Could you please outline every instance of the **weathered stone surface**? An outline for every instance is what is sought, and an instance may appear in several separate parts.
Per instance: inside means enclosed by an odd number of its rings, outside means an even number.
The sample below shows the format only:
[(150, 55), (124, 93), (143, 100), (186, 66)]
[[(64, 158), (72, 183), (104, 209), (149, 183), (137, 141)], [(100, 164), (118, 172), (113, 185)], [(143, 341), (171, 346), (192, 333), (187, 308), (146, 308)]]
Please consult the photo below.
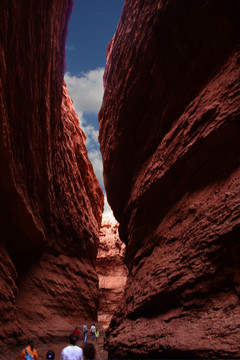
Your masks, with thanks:
[(240, 114), (240, 55), (239, 46), (240, 24), (236, 15), (240, 10), (239, 1), (178, 1), (172, 0), (144, 1), (126, 0), (117, 31), (107, 50), (107, 63), (104, 77), (105, 91), (102, 109), (99, 114), (101, 151), (103, 156), (105, 183), (109, 202), (120, 225), (120, 236), (127, 244), (126, 261), (129, 271), (124, 301), (111, 322), (106, 343), (111, 358), (239, 358), (240, 302), (239, 272), (240, 176), (239, 118)]
[(116, 309), (118, 308), (124, 293), (127, 275), (127, 268), (124, 263), (125, 251), (125, 245), (119, 238), (118, 229), (119, 225), (114, 218), (104, 216), (102, 222), (99, 240), (100, 240), (97, 257), (96, 265), (96, 269), (99, 279), (99, 286), (100, 296), (98, 314), (98, 321), (106, 330)]
[(10, 342), (14, 345), (23, 341), (29, 336), (45, 341), (54, 335), (56, 339), (67, 334), (78, 319), (84, 317), (96, 320), (98, 301), (98, 280), (95, 268), (99, 232), (103, 207), (103, 195), (88, 158), (85, 146), (85, 136), (79, 126), (79, 122), (63, 81), (65, 59), (65, 43), (68, 21), (73, 5), (73, 0), (46, 1), (48, 0), (5, 0), (0, 2), (0, 168), (0, 220), (1, 298), (0, 313), (1, 319), (0, 342), (0, 353), (5, 359), (4, 349)]

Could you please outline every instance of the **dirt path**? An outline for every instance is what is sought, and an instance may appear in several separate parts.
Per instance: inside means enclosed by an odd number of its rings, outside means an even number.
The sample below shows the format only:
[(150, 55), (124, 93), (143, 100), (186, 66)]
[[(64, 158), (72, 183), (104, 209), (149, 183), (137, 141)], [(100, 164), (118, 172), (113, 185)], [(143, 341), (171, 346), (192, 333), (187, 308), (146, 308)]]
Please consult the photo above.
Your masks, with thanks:
[[(36, 346), (36, 350), (37, 350), (39, 356), (39, 360), (45, 360), (46, 358), (46, 354), (48, 350), (54, 350), (55, 354), (55, 360), (60, 360), (60, 358), (61, 352), (64, 347), (68, 345), (67, 339), (66, 338), (66, 342), (54, 344), (48, 344), (40, 346)], [(100, 333), (99, 339), (98, 341), (94, 340), (93, 342), (91, 341), (91, 337), (89, 335), (87, 342), (88, 342), (93, 343), (96, 349), (96, 355), (97, 353), (96, 359), (103, 360), (107, 360), (107, 353), (103, 348), (103, 344), (104, 336)], [(11, 351), (11, 354), (6, 354), (5, 356), (6, 360), (15, 360), (19, 359), (19, 356), (21, 349), (16, 349), (16, 351)], [(84, 344), (83, 340), (80, 340), (78, 344), (82, 349), (84, 345)]]

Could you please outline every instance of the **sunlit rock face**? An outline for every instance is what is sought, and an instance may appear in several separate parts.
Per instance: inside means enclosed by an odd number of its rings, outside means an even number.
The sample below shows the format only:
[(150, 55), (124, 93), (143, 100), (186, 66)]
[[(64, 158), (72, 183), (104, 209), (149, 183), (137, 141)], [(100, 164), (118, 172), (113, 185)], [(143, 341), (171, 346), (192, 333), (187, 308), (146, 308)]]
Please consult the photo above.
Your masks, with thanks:
[(127, 273), (127, 268), (124, 263), (125, 249), (125, 244), (119, 239), (118, 228), (119, 225), (113, 217), (103, 217), (99, 239), (100, 241), (97, 257), (96, 268), (99, 279), (99, 285), (100, 297), (98, 313), (98, 320), (106, 330), (116, 309), (118, 308), (123, 296), (125, 288)]
[(240, 208), (239, 176), (240, 150), (239, 142), (240, 86), (239, 18), (240, 3), (236, 1), (224, 1), (126, 0), (117, 31), (107, 50), (107, 63), (104, 77), (105, 89), (103, 105), (99, 115), (101, 152), (103, 156), (104, 174), (108, 200), (120, 225), (120, 237), (127, 244), (126, 261), (129, 270), (125, 298), (111, 322), (106, 343), (110, 358), (240, 358), (239, 342), (240, 310), (239, 300), (240, 288), (239, 262), (240, 258), (239, 238)]
[(11, 0), (0, 2), (0, 151), (0, 204), (1, 208), (0, 219), (0, 258), (1, 262), (0, 277), (1, 302), (0, 307), (1, 326), (0, 335), (0, 354), (4, 357), (4, 349), (9, 343), (15, 345), (30, 336), (38, 342), (67, 335), (77, 319), (84, 317), (96, 320), (99, 297), (97, 275), (95, 271), (95, 261), (97, 253), (98, 237), (103, 207), (103, 195), (88, 158), (85, 143), (85, 136), (79, 126), (79, 122), (63, 81), (66, 33), (68, 20), (73, 7), (73, 0), (48, 1)]

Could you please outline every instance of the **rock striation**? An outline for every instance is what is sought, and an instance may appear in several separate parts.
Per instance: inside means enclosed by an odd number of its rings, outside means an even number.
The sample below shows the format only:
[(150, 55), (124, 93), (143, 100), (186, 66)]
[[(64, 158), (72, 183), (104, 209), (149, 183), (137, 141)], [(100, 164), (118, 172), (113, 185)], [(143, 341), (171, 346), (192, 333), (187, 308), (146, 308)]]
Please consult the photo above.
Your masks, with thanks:
[(107, 333), (106, 344), (110, 358), (239, 358), (240, 301), (239, 241), (240, 227), (240, 149), (239, 145), (240, 133), (239, 121), (240, 111), (240, 27), (237, 15), (240, 10), (239, 1), (217, 1), (213, 0), (193, 1), (160, 0), (154, 1), (126, 0), (117, 30), (107, 50), (107, 62), (104, 77), (105, 90), (102, 108), (99, 114), (100, 132), (99, 136), (104, 168), (104, 177), (108, 200), (119, 223), (120, 238), (126, 243), (126, 261), (129, 271), (124, 299), (113, 318)]
[(119, 238), (118, 229), (119, 225), (113, 217), (104, 216), (101, 227), (99, 239), (99, 245), (96, 263), (96, 269), (99, 279), (99, 288), (100, 294), (99, 298), (98, 321), (104, 328), (106, 330), (110, 323), (112, 316), (117, 309), (121, 301), (124, 293), (127, 275), (127, 268), (124, 263), (125, 251), (125, 245)]
[(0, 291), (1, 295), (0, 312), (1, 323), (0, 338), (0, 352), (3, 356), (6, 347), (10, 344), (14, 346), (25, 342), (27, 336), (35, 337), (37, 342), (68, 335), (74, 323), (82, 317), (96, 320), (99, 297), (98, 278), (95, 269), (99, 233), (103, 208), (103, 194), (87, 155), (85, 144), (85, 136), (79, 126), (79, 122), (63, 80), (65, 61), (65, 43), (68, 22), (73, 6), (73, 0), (45, 1), (3, 0), (0, 5), (0, 165), (0, 233)]

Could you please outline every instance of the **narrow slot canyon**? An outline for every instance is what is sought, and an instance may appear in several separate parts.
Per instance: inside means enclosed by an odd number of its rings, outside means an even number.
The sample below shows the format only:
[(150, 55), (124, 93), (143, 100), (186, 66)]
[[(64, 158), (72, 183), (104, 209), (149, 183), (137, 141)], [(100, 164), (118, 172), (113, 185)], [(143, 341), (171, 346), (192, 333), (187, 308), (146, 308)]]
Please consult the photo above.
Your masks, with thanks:
[(124, 264), (125, 250), (125, 244), (121, 242), (118, 232), (119, 223), (110, 217), (105, 217), (102, 222), (99, 239), (99, 247), (96, 262), (96, 269), (99, 279), (99, 288), (100, 292), (99, 297), (98, 321), (106, 331), (116, 310), (117, 310), (123, 296), (125, 288), (128, 271), (126, 265)]
[(70, 94), (69, 78), (66, 74), (66, 42), (69, 23), (74, 7), (74, 0), (3, 0), (0, 4), (0, 294), (0, 360), (14, 360), (30, 337), (39, 351), (39, 360), (45, 359), (46, 348), (63, 348), (75, 326), (96, 323), (101, 332), (96, 359), (240, 359), (240, 323), (240, 149), (239, 145), (240, 87), (240, 4), (238, 0), (125, 0), (116, 31), (106, 49), (106, 62), (103, 75), (104, 91), (101, 108), (98, 115), (100, 148), (103, 164), (103, 176), (107, 199), (116, 219), (104, 217), (104, 191), (96, 174), (84, 131), (87, 127), (79, 117)]

